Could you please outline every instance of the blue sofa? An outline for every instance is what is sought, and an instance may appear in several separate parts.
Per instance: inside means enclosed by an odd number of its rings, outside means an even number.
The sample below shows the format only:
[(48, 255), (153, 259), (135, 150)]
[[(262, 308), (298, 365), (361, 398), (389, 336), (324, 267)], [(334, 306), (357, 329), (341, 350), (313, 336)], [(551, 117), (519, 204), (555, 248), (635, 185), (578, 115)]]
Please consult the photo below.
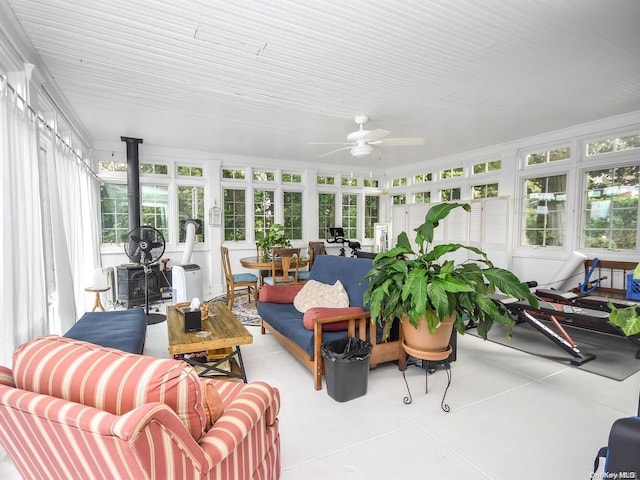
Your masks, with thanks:
[(142, 354), (146, 337), (147, 322), (145, 312), (141, 309), (130, 309), (105, 312), (87, 312), (62, 336), (88, 342), (105, 347), (118, 349), (129, 353)]
[[(381, 328), (372, 327), (367, 306), (363, 304), (363, 295), (367, 285), (362, 279), (372, 266), (372, 260), (328, 255), (320, 255), (315, 260), (308, 279), (332, 285), (339, 279), (348, 294), (350, 307), (361, 307), (364, 311), (357, 313), (335, 315), (314, 319), (312, 330), (304, 326), (303, 319), (304, 315), (293, 306), (293, 298), (297, 290), (282, 286), (265, 285), (261, 289), (257, 309), (262, 321), (262, 333), (269, 332), (314, 375), (314, 386), (316, 390), (321, 390), (324, 367), (321, 350), (321, 344), (349, 336), (356, 336), (369, 341), (373, 345), (370, 366), (374, 367), (381, 363), (393, 361), (403, 362), (404, 354), (399, 340), (381, 342)], [(338, 331), (326, 331), (336, 329), (336, 324), (343, 324), (344, 328)], [(287, 298), (287, 289), (291, 292)]]

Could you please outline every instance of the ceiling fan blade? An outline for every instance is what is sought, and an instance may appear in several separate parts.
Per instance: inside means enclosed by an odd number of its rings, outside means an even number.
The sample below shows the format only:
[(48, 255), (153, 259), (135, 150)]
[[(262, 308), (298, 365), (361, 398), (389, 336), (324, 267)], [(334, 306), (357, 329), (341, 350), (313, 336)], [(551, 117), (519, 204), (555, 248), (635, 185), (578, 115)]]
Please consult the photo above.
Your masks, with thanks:
[(362, 138), (359, 140), (365, 140), (369, 142), (377, 141), (385, 137), (391, 133), (392, 132), (385, 130), (381, 129), (378, 129), (374, 130), (368, 131), (367, 135), (366, 135)]
[(351, 149), (353, 145), (351, 144), (347, 144), (349, 145), (338, 149), (327, 152), (318, 156), (318, 158), (320, 158), (328, 156), (339, 152), (342, 151)]
[(341, 142), (310, 142), (309, 145), (351, 145), (351, 143)]
[(392, 138), (381, 140), (377, 144), (388, 146), (403, 146), (420, 145), (424, 143), (425, 139), (417, 137), (409, 137), (405, 138)]

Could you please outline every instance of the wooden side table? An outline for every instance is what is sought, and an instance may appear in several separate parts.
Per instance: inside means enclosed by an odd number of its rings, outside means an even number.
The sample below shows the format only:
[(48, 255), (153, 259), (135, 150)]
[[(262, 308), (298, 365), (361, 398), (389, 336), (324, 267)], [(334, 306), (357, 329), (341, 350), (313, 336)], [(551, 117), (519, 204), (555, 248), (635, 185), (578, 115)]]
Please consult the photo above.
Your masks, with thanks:
[(108, 286), (106, 287), (102, 287), (98, 288), (92, 287), (86, 287), (84, 291), (95, 293), (95, 300), (93, 308), (91, 311), (94, 312), (98, 308), (104, 312), (106, 311), (104, 307), (101, 302), (100, 294), (109, 290), (112, 288)]

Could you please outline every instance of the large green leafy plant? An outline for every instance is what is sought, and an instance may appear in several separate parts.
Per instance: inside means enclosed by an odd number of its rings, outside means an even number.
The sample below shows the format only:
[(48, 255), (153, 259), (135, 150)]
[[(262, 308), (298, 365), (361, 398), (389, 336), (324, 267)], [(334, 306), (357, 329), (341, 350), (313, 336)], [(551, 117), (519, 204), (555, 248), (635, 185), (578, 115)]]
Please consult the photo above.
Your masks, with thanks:
[[(426, 317), (430, 332), (434, 332), (442, 318), (455, 313), (454, 326), (458, 332), (464, 333), (466, 322), (471, 321), (477, 326), (478, 334), (486, 340), (488, 332), (495, 322), (506, 326), (509, 337), (515, 321), (501, 304), (490, 297), (498, 291), (510, 296), (527, 300), (537, 308), (538, 302), (527, 286), (510, 271), (494, 266), (485, 252), (477, 248), (456, 243), (432, 245), (435, 227), (454, 209), (460, 207), (468, 212), (471, 208), (469, 204), (455, 203), (443, 203), (434, 206), (427, 212), (424, 223), (415, 229), (418, 252), (413, 251), (406, 233), (402, 232), (398, 237), (396, 247), (375, 257), (372, 268), (365, 277), (371, 279), (363, 298), (370, 306), (372, 322), (376, 322), (389, 328), (394, 319), (406, 317), (413, 326), (417, 327), (419, 319)], [(473, 254), (473, 260), (458, 263), (444, 256), (464, 248)]]

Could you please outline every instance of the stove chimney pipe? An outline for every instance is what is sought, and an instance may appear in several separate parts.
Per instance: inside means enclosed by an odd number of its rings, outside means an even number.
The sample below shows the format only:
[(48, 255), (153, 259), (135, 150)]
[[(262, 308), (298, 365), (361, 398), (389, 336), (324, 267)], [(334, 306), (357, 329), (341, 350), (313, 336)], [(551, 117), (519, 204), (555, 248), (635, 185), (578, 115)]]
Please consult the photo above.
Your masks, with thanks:
[(139, 169), (139, 159), (138, 144), (144, 143), (142, 139), (121, 136), (121, 141), (126, 142), (127, 164), (128, 217), (129, 219), (129, 231), (141, 226), (141, 211), (140, 192)]

